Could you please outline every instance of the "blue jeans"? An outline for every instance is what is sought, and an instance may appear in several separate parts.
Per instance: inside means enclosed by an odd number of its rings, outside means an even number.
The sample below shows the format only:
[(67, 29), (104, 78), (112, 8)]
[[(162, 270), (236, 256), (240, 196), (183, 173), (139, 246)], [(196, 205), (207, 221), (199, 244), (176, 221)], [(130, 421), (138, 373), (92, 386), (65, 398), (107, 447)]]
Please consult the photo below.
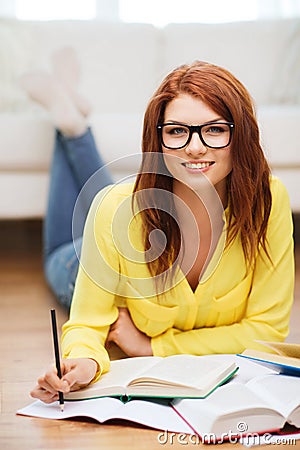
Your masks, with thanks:
[[(76, 138), (67, 138), (58, 131), (56, 133), (55, 145), (51, 170), (48, 203), (44, 225), (44, 267), (47, 281), (60, 303), (69, 308), (71, 303), (79, 262), (83, 227), (91, 203), (95, 194), (105, 186), (113, 183), (110, 173), (104, 164), (97, 150), (91, 130), (89, 128), (86, 133)], [(73, 239), (72, 226), (74, 206), (79, 197), (81, 205), (76, 204), (76, 240)], [(84, 189), (78, 197), (81, 190), (93, 174), (93, 182), (87, 184), (88, 189)]]

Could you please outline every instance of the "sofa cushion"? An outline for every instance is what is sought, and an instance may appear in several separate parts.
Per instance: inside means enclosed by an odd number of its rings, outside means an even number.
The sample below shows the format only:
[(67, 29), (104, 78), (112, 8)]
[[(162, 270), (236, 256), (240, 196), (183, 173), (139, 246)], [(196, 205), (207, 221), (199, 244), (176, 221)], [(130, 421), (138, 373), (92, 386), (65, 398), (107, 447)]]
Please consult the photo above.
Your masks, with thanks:
[(10, 172), (8, 171), (0, 174), (0, 191), (6, 194), (1, 196), (0, 209), (0, 219), (40, 218), (44, 216), (46, 208), (49, 179), (48, 172)]
[(291, 28), (290, 35), (285, 48), (283, 50), (283, 54), (279, 55), (282, 63), (274, 78), (272, 93), (272, 99), (274, 103), (289, 104), (300, 104), (300, 29), (299, 20), (290, 26)]
[[(261, 105), (275, 102), (273, 95), (280, 83), (281, 69), (289, 57), (291, 36), (295, 36), (295, 31), (298, 30), (298, 41), (300, 37), (300, 21), (296, 19), (289, 20), (279, 20), (244, 22), (220, 24), (173, 24), (166, 27), (163, 31), (165, 44), (164, 67), (164, 72), (168, 72), (172, 68), (186, 62), (191, 62), (195, 60), (202, 60), (220, 65), (228, 69), (245, 84), (257, 103)], [(300, 94), (300, 83), (294, 86), (298, 94), (298, 99)]]
[(0, 64), (1, 68), (0, 73), (0, 111), (13, 111), (28, 110), (30, 104), (25, 94), (20, 88), (17, 81), (20, 74), (33, 69), (32, 52), (33, 41), (31, 33), (27, 30), (23, 23), (18, 21), (5, 19), (0, 19)]
[[(0, 153), (0, 171), (49, 171), (53, 149), (55, 132), (48, 114), (43, 112), (38, 114), (18, 113), (2, 113), (0, 119), (1, 148)], [(110, 163), (110, 169), (113, 173), (137, 171), (140, 163), (142, 122), (142, 115), (138, 114), (92, 114), (90, 121), (97, 145), (105, 162)], [(125, 158), (129, 155), (135, 155), (135, 157)]]
[(0, 170), (5, 172), (14, 171), (21, 173), (21, 171), (37, 171), (41, 170), (48, 171), (49, 169), (54, 140), (54, 129), (50, 122), (49, 117), (45, 114), (39, 114), (19, 113), (2, 113), (0, 116), (0, 134), (1, 138), (0, 159)]
[(272, 173), (280, 179), (283, 183), (286, 188), (289, 195), (290, 202), (291, 208), (294, 213), (300, 214), (299, 190), (299, 167), (292, 168), (292, 166), (287, 168), (273, 168)]
[(296, 165), (300, 166), (300, 106), (294, 105), (274, 105), (272, 106), (267, 106), (259, 107), (257, 112), (258, 120), (261, 132), (261, 136), (262, 144), (268, 159), (273, 167), (292, 167)]
[[(60, 21), (38, 22), (4, 21), (0, 22), (0, 64), (2, 68), (7, 66), (9, 72), (5, 79), (9, 79), (10, 87), (14, 87), (9, 97), (17, 96), (20, 104), (24, 101), (24, 95), (16, 84), (17, 78), (25, 71), (34, 69), (51, 70), (51, 56), (53, 52), (64, 47), (73, 47), (77, 53), (82, 72), (82, 79), (81, 88), (82, 92), (90, 101), (95, 112), (142, 112), (149, 98), (157, 84), (158, 50), (160, 44), (159, 31), (153, 26), (145, 24), (111, 24), (94, 21)], [(1, 101), (0, 96), (0, 110), (12, 110), (11, 106)], [(14, 100), (14, 109), (20, 106)], [(0, 81), (4, 77), (0, 75)]]

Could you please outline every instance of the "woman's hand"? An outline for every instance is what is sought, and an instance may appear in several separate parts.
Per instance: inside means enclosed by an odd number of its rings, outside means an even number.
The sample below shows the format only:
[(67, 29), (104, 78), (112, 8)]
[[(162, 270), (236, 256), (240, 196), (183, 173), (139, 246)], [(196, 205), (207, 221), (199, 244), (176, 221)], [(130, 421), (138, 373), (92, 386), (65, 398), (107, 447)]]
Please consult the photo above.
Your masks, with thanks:
[(38, 379), (38, 384), (30, 393), (32, 397), (37, 398), (46, 403), (51, 403), (59, 399), (58, 392), (59, 391), (65, 394), (71, 391), (77, 390), (89, 384), (95, 376), (98, 369), (98, 364), (93, 359), (85, 358), (77, 358), (75, 359), (66, 359), (62, 360), (61, 365), (62, 378), (60, 379), (57, 375), (57, 370), (53, 367), (43, 376)]
[(136, 327), (132, 320), (127, 308), (119, 308), (119, 315), (117, 320), (111, 325), (109, 333), (107, 339), (106, 343), (113, 342), (130, 357), (137, 356), (152, 356), (153, 354), (151, 346), (151, 339), (145, 334), (136, 328)]

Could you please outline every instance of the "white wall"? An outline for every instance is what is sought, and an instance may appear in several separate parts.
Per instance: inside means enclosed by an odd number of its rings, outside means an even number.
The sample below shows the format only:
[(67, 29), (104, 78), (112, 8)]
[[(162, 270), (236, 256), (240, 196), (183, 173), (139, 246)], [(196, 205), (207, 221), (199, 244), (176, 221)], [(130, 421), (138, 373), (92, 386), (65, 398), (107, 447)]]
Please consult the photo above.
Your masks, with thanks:
[[(94, 7), (94, 18), (108, 22), (115, 22), (120, 20), (119, 7), (122, 5), (125, 9), (127, 4), (128, 10), (133, 8), (135, 12), (140, 10), (145, 12), (150, 5), (150, 10), (149, 17), (141, 12), (140, 20), (136, 14), (133, 21), (152, 23), (151, 17), (153, 10), (158, 13), (155, 17), (159, 16), (160, 22), (166, 24), (170, 21), (177, 22), (197, 22), (198, 18), (211, 16), (214, 22), (227, 21), (245, 20), (245, 12), (247, 5), (251, 5), (252, 11), (251, 16), (246, 20), (258, 19), (300, 17), (300, 0), (244, 0), (237, 3), (238, 6), (233, 7), (229, 0), (209, 0), (186, 0), (184, 8), (173, 0), (160, 0), (157, 8), (156, 2), (148, 0), (92, 0)], [(0, 0), (0, 17), (17, 17), (17, 11), (18, 7), (25, 7), (26, 13), (30, 15), (29, 3), (33, 0)], [(64, 8), (60, 7), (69, 3), (70, 7), (64, 9), (70, 10), (70, 19), (72, 19), (72, 11), (82, 3), (84, 9), (85, 4), (85, 0), (60, 0), (57, 4), (58, 12)], [(225, 3), (230, 15), (226, 14), (226, 18), (216, 19), (216, 14)], [(43, 13), (48, 1), (53, 7), (53, 0), (36, 0), (38, 6), (43, 5)], [(165, 6), (165, 17), (161, 17), (164, 15), (162, 6)], [(39, 18), (35, 16), (28, 19), (36, 20)], [(32, 7), (33, 13), (35, 13), (37, 8)], [(212, 10), (212, 14), (204, 14), (205, 12), (209, 13)], [(68, 19), (64, 12), (64, 19)]]

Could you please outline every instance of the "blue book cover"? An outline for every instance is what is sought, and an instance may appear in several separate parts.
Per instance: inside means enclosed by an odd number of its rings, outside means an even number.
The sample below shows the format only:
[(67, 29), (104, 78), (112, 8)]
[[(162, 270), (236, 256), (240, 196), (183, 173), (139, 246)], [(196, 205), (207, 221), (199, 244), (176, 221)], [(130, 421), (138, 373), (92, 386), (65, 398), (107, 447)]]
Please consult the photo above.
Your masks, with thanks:
[[(281, 373), (287, 375), (296, 376), (300, 377), (300, 360), (298, 361), (295, 357), (295, 363), (299, 363), (299, 367), (295, 366), (296, 365), (291, 365), (291, 358), (287, 357), (265, 353), (261, 353), (267, 356), (264, 358), (248, 354), (237, 354), (237, 356), (253, 361), (253, 362), (261, 365), (276, 371), (276, 372)], [(282, 359), (286, 358), (286, 362), (282, 361), (281, 363), (278, 358)]]

